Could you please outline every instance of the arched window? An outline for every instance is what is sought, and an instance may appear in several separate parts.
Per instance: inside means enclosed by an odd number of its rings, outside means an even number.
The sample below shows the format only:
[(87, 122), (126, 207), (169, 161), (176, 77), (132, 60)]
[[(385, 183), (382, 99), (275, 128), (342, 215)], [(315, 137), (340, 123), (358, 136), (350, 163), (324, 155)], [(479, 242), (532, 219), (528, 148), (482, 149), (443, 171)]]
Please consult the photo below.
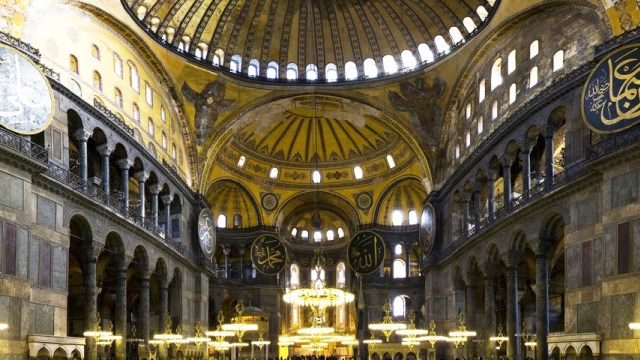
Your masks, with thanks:
[(478, 93), (478, 99), (479, 103), (482, 103), (486, 96), (486, 83), (485, 79), (481, 79), (479, 82)]
[(398, 67), (397, 63), (395, 59), (392, 55), (387, 55), (382, 58), (383, 63), (383, 68), (386, 74), (393, 74), (397, 72), (398, 71)]
[(119, 108), (122, 108), (123, 106), (123, 100), (122, 93), (119, 88), (116, 87), (114, 90), (114, 100), (116, 104)]
[(101, 91), (102, 91), (102, 79), (100, 74), (98, 71), (94, 71), (93, 74), (93, 87), (98, 90)]
[(378, 71), (377, 66), (375, 62), (376, 61), (371, 58), (366, 58), (368, 59), (365, 59), (363, 64), (364, 68), (364, 76), (367, 78), (373, 78), (377, 77), (378, 73)]
[(219, 56), (220, 55), (214, 54), (212, 58), (212, 65), (215, 66), (220, 66), (221, 64), (221, 60)]
[(401, 210), (400, 210), (397, 209), (392, 212), (392, 225), (397, 226), (398, 226), (402, 225), (403, 221), (403, 215)]
[(287, 65), (286, 72), (286, 79), (289, 80), (297, 80), (298, 78), (298, 66), (294, 63), (290, 63)]
[(465, 135), (465, 147), (469, 147), (471, 143), (470, 132), (471, 131), (467, 131)]
[(457, 144), (454, 151), (454, 155), (456, 160), (460, 158), (460, 148)]
[(309, 234), (307, 230), (304, 230), (301, 232), (301, 236), (302, 240), (307, 240), (309, 236)]
[(204, 53), (201, 47), (199, 46), (195, 48), (194, 55), (196, 59), (202, 59), (203, 57), (203, 53)]
[(146, 101), (149, 106), (153, 106), (153, 90), (149, 83), (148, 84), (145, 80), (145, 95)]
[(564, 51), (562, 50), (558, 50), (553, 56), (553, 70), (554, 72), (563, 68), (564, 64), (563, 65), (564, 59)]
[(471, 103), (467, 103), (465, 109), (465, 119), (469, 119), (471, 116)]
[(270, 171), (269, 176), (272, 179), (277, 179), (279, 170), (278, 169), (277, 167), (272, 167)]
[(178, 51), (180, 52), (184, 52), (185, 50), (185, 45), (184, 41), (180, 41), (178, 45)]
[(298, 230), (297, 228), (293, 228), (291, 231), (291, 235), (293, 239), (294, 237), (294, 240), (297, 234)]
[(469, 17), (465, 17), (463, 20), (463, 24), (465, 28), (468, 33), (471, 33), (476, 29), (476, 25), (473, 20)]
[(529, 86), (530, 88), (534, 86), (538, 83), (538, 68), (537, 66), (533, 66), (535, 67), (531, 68), (529, 76)]
[(339, 262), (336, 267), (336, 287), (340, 288), (344, 288), (346, 285), (346, 267), (344, 263), (345, 262)]
[(314, 242), (321, 242), (322, 238), (322, 232), (318, 230), (316, 230), (315, 232), (314, 230), (313, 236)]
[(453, 44), (463, 43), (464, 41), (464, 39), (460, 31), (457, 27), (454, 26), (449, 29), (449, 33)]
[(390, 154), (386, 156), (387, 163), (390, 169), (394, 168), (395, 166), (395, 162), (392, 155), (390, 155)]
[(539, 42), (537, 39), (530, 44), (530, 59), (531, 59), (538, 55), (539, 51)]
[(499, 110), (498, 103), (497, 99), (496, 101), (495, 99), (492, 105), (492, 113), (491, 111), (492, 120), (493, 120), (497, 119)]
[(69, 70), (77, 74), (79, 73), (79, 67), (77, 57), (73, 55), (70, 55), (69, 58)]
[(238, 168), (242, 169), (244, 166), (246, 161), (246, 157), (243, 155), (241, 155), (238, 160), (237, 164)]
[(144, 6), (139, 6), (136, 11), (137, 16), (139, 20), (143, 20), (145, 16), (147, 13), (147, 8)]
[(212, 58), (213, 65), (218, 66), (223, 66), (224, 64), (225, 55), (223, 50), (219, 48), (214, 52), (213, 60)]
[(220, 214), (217, 220), (217, 227), (220, 228), (226, 228), (226, 217), (224, 214)]
[(492, 67), (491, 74), (491, 90), (493, 90), (497, 87), (502, 84), (501, 65), (501, 58), (497, 58), (499, 59), (496, 59)]
[(300, 283), (300, 277), (299, 272), (300, 272), (299, 268), (297, 264), (292, 264), (290, 268), (290, 285), (292, 289), (295, 289), (299, 287)]
[(412, 52), (408, 50), (404, 50), (401, 54), (402, 66), (406, 69), (413, 69), (417, 66), (417, 62), (415, 57)]
[(305, 69), (305, 76), (306, 80), (313, 81), (317, 80), (318, 78), (318, 69), (316, 65), (314, 64), (308, 64)]
[(166, 113), (165, 109), (163, 105), (161, 105), (161, 120), (164, 122), (166, 122)]
[(128, 64), (130, 76), (130, 85), (136, 92), (140, 92), (140, 81), (139, 74), (137, 68), (133, 62), (129, 61), (128, 60)]
[(482, 21), (483, 21), (487, 18), (488, 14), (488, 11), (482, 6), (478, 6), (476, 10), (477, 15), (479, 16)]
[(165, 35), (163, 38), (164, 41), (171, 43), (173, 42), (175, 33), (175, 29), (172, 27), (167, 27), (165, 30)]
[(403, 296), (399, 296), (395, 297), (392, 303), (392, 313), (394, 317), (404, 317), (406, 313), (406, 305), (405, 300)]
[(514, 49), (509, 53), (507, 61), (507, 74), (511, 74), (516, 68), (516, 50)]
[(418, 45), (418, 52), (421, 58), (421, 61), (429, 63), (434, 61), (434, 55), (432, 51), (429, 47), (429, 46), (424, 43), (422, 43)]
[(95, 59), (100, 60), (100, 51), (97, 45), (96, 44), (92, 44), (91, 51), (92, 49), (92, 55)]
[(333, 241), (335, 239), (335, 235), (333, 230), (328, 230), (326, 234), (328, 242), (329, 241)]
[(233, 219), (233, 228), (237, 229), (242, 227), (242, 216), (239, 214), (234, 214)]
[(242, 58), (241, 56), (236, 54), (232, 56), (230, 61), (229, 68), (231, 72), (241, 72), (242, 70)]
[(358, 77), (358, 73), (356, 65), (353, 61), (348, 61), (350, 62), (345, 63), (345, 80), (356, 80)]
[(394, 248), (394, 251), (395, 255), (402, 255), (403, 251), (403, 247), (402, 244), (396, 244)]
[(327, 82), (336, 82), (338, 78), (338, 73), (336, 64), (330, 63), (325, 66), (325, 78)]
[(483, 131), (483, 118), (484, 117), (480, 116), (477, 121), (477, 134), (481, 134)]
[(122, 60), (118, 54), (114, 52), (113, 55), (114, 68), (114, 72), (118, 77), (122, 78), (123, 76), (123, 64)]
[(148, 133), (153, 137), (155, 130), (154, 123), (152, 119), (153, 118), (148, 118)]
[(354, 175), (355, 179), (362, 179), (363, 177), (363, 171), (361, 167), (359, 166), (355, 166), (354, 169)]
[(172, 159), (175, 161), (177, 158), (177, 149), (175, 143), (172, 143)]
[(400, 259), (394, 259), (393, 264), (393, 278), (406, 278), (406, 265), (404, 261)]
[(139, 106), (135, 103), (133, 103), (133, 117), (134, 121), (138, 124), (140, 123), (140, 111)]
[(510, 85), (509, 92), (509, 104), (513, 104), (516, 100), (517, 92), (516, 84), (514, 83)]
[(278, 63), (274, 62), (276, 61), (272, 61), (267, 64), (266, 75), (267, 79), (277, 79), (278, 77), (279, 68)]
[(340, 226), (337, 231), (338, 232), (338, 236), (340, 239), (344, 238), (345, 234), (342, 228)]
[(409, 214), (409, 223), (410, 225), (414, 225), (418, 223), (418, 219), (417, 212), (414, 210), (410, 210), (408, 216)]
[(434, 42), (437, 50), (439, 54), (446, 54), (449, 52), (450, 48), (449, 44), (447, 43), (442, 35), (438, 35), (434, 38)]
[(247, 68), (247, 75), (250, 77), (257, 77), (259, 74), (259, 61), (256, 59), (251, 59)]
[(163, 149), (166, 150), (167, 148), (167, 137), (164, 131), (162, 133), (161, 142)]
[(314, 170), (312, 173), (312, 182), (316, 184), (318, 184), (321, 182), (322, 176), (319, 170)]

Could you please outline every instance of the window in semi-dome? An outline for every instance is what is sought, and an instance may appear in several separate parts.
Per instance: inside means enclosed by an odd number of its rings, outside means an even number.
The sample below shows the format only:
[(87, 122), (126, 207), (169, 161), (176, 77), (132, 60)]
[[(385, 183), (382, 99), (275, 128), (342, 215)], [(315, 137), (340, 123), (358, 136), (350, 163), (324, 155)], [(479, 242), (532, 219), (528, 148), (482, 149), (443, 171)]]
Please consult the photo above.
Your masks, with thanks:
[(247, 68), (247, 75), (251, 77), (257, 77), (259, 74), (259, 60), (255, 59), (251, 59)]
[(395, 255), (401, 255), (403, 252), (403, 248), (402, 244), (396, 244), (394, 248), (394, 251)]
[(196, 47), (195, 52), (194, 50), (194, 55), (196, 59), (201, 59), (202, 57), (203, 52), (202, 51), (199, 47)]
[(69, 70), (77, 74), (79, 73), (79, 68), (77, 56), (71, 55), (69, 57)]
[(398, 296), (396, 297), (395, 297), (392, 303), (392, 315), (395, 317), (404, 317), (406, 312), (405, 307), (406, 307), (405, 300), (403, 296)]
[(98, 71), (94, 71), (93, 74), (93, 87), (98, 90), (101, 91), (102, 91), (102, 78), (99, 72)]
[(149, 106), (153, 106), (153, 90), (149, 83), (145, 82), (145, 95), (146, 101)]
[(163, 130), (161, 138), (161, 142), (163, 149), (167, 150), (167, 137), (164, 131)]
[(168, 42), (167, 41), (167, 34), (165, 33), (163, 33), (161, 37), (161, 41), (164, 43)]
[(220, 66), (221, 62), (220, 58), (218, 54), (214, 54), (212, 58), (212, 65), (215, 66)]
[(401, 210), (397, 209), (392, 212), (392, 225), (397, 226), (398, 226), (402, 225), (403, 221), (403, 215)]
[(535, 67), (531, 68), (529, 76), (529, 86), (530, 88), (536, 85), (538, 81), (538, 68), (537, 66), (533, 66)]
[(359, 166), (355, 166), (354, 169), (354, 175), (355, 179), (362, 179), (363, 177), (363, 171), (361, 167)]
[(564, 56), (564, 51), (562, 50), (558, 50), (553, 56), (553, 70), (554, 72), (563, 68)]
[(184, 41), (180, 41), (178, 45), (178, 51), (180, 52), (184, 52), (185, 50), (185, 43)]
[(356, 64), (352, 61), (348, 61), (350, 62), (345, 63), (345, 80), (356, 80), (358, 77), (358, 72)]
[(315, 232), (314, 230), (313, 236), (314, 242), (321, 242), (322, 238), (322, 234), (321, 231), (317, 230)]
[(114, 100), (116, 104), (117, 107), (122, 108), (123, 108), (123, 100), (122, 93), (120, 89), (116, 87), (114, 90)]
[(301, 235), (301, 239), (304, 240), (308, 240), (309, 236), (308, 230), (302, 230)]
[(409, 214), (409, 220), (408, 220), (410, 225), (414, 225), (418, 223), (418, 219), (417, 212), (414, 210), (410, 210), (408, 216)]
[(133, 117), (134, 121), (138, 124), (140, 123), (140, 110), (137, 104), (135, 103), (133, 103)]
[(234, 54), (236, 55), (232, 55), (230, 61), (229, 66), (229, 70), (234, 73), (243, 71), (242, 70), (242, 58), (240, 55)]
[(477, 121), (477, 134), (481, 134), (483, 131), (483, 118), (484, 117), (480, 116)]
[(312, 182), (316, 184), (320, 183), (321, 181), (322, 176), (319, 170), (314, 170), (312, 173)]
[(465, 135), (465, 147), (469, 147), (471, 144), (471, 140), (470, 131), (467, 131)]
[(118, 54), (114, 52), (113, 55), (114, 68), (114, 72), (118, 77), (122, 78), (123, 76), (123, 62), (119, 55)]
[(471, 116), (472, 109), (471, 107), (471, 103), (467, 103), (465, 107), (465, 119), (469, 119)]
[(330, 63), (325, 66), (325, 78), (327, 82), (336, 82), (338, 79), (338, 74), (337, 67), (334, 63)]
[(401, 54), (402, 65), (404, 69), (413, 69), (417, 66), (417, 62), (415, 57), (411, 51), (409, 50), (404, 50)]
[(383, 64), (383, 68), (386, 74), (393, 74), (397, 72), (398, 68), (397, 63), (395, 59), (392, 55), (385, 55), (382, 60)]
[(313, 81), (317, 80), (318, 78), (318, 69), (316, 65), (314, 64), (308, 64), (305, 69), (305, 76), (306, 80)]
[(329, 241), (333, 241), (335, 237), (334, 231), (332, 230), (328, 230), (326, 234), (327, 240)]
[(164, 122), (166, 122), (166, 113), (165, 109), (163, 105), (161, 105), (161, 120)]
[(246, 157), (243, 155), (241, 155), (238, 160), (237, 165), (238, 168), (242, 169), (244, 166), (246, 161)]
[(539, 51), (539, 42), (540, 41), (536, 40), (531, 43), (529, 48), (530, 54), (530, 59), (531, 59), (538, 55)]
[(92, 49), (91, 47), (92, 55), (95, 59), (100, 60), (100, 51), (97, 45), (96, 44), (92, 44)]
[(513, 104), (516, 100), (517, 94), (517, 88), (515, 83), (512, 83), (509, 89), (509, 104)]
[(291, 231), (291, 235), (294, 239), (296, 237), (298, 230), (297, 228), (293, 228)]
[(346, 267), (345, 263), (341, 261), (337, 264), (336, 269), (336, 287), (340, 288), (344, 288), (346, 285)]
[(488, 12), (484, 6), (478, 6), (476, 10), (477, 15), (479, 16), (482, 21), (483, 21), (487, 18), (488, 14)]
[(134, 62), (128, 61), (128, 65), (130, 74), (130, 85), (136, 92), (140, 92), (140, 80), (138, 71), (136, 65), (132, 63)]
[(212, 61), (213, 65), (217, 66), (221, 66), (224, 65), (224, 61), (225, 57), (224, 51), (220, 48), (218, 48), (214, 53), (214, 55)]
[(427, 44), (423, 43), (422, 43), (418, 45), (418, 52), (420, 56), (422, 62), (426, 62), (429, 63), (434, 61), (434, 55), (432, 51)]
[(177, 149), (175, 143), (172, 143), (172, 159), (175, 160), (177, 159)]
[(492, 67), (491, 74), (491, 90), (493, 90), (497, 87), (502, 84), (501, 63), (501, 58), (497, 58), (499, 59), (496, 59)]
[(478, 91), (478, 102), (481, 103), (483, 102), (486, 96), (486, 83), (485, 79), (481, 79), (479, 82)]
[(338, 238), (343, 239), (345, 235), (344, 231), (340, 226), (337, 230), (338, 236)]
[(394, 159), (392, 155), (388, 154), (386, 157), (387, 162), (388, 166), (390, 169), (394, 168), (396, 164), (395, 163)]
[(139, 6), (136, 11), (137, 18), (140, 20), (143, 20), (147, 13), (147, 8), (144, 6)]
[(288, 63), (287, 66), (285, 76), (287, 80), (297, 80), (298, 78), (298, 66), (294, 63)]
[(491, 116), (492, 120), (493, 120), (497, 119), (498, 115), (499, 108), (498, 106), (498, 102), (499, 101), (495, 100), (494, 101), (492, 104)]
[(371, 58), (366, 58), (368, 59), (365, 59), (363, 64), (364, 70), (364, 76), (367, 78), (373, 78), (377, 77), (378, 73), (378, 71), (377, 66), (375, 62), (376, 61)]
[(449, 33), (453, 44), (456, 44), (464, 42), (464, 39), (460, 31), (457, 27), (454, 26), (449, 29)]
[(450, 49), (450, 45), (447, 43), (442, 35), (437, 35), (434, 39), (435, 46), (438, 53), (441, 54), (446, 54), (448, 53)]
[(279, 68), (278, 63), (272, 61), (267, 64), (266, 75), (267, 79), (276, 79), (278, 78), (278, 74)]
[(404, 261), (400, 259), (394, 259), (393, 264), (393, 278), (406, 278), (406, 265)]
[(217, 222), (217, 227), (220, 228), (226, 228), (226, 217), (224, 214), (220, 214), (218, 217)]
[(269, 177), (272, 179), (277, 179), (279, 170), (278, 169), (277, 167), (272, 167), (269, 173)]
[(459, 145), (456, 145), (454, 151), (454, 156), (456, 160), (460, 158), (460, 149)]
[(148, 118), (148, 132), (152, 137), (154, 134), (155, 130), (154, 123), (152, 119), (153, 118)]
[(242, 227), (242, 215), (237, 213), (233, 215), (233, 228), (237, 229)]
[(509, 54), (507, 60), (507, 74), (511, 74), (516, 68), (516, 50), (512, 50)]
[(295, 288), (299, 287), (300, 283), (300, 279), (299, 272), (300, 272), (299, 268), (297, 264), (292, 264), (290, 268), (290, 284), (291, 288)]
[(476, 29), (476, 25), (473, 20), (469, 17), (465, 17), (463, 20), (463, 24), (468, 33), (471, 33)]

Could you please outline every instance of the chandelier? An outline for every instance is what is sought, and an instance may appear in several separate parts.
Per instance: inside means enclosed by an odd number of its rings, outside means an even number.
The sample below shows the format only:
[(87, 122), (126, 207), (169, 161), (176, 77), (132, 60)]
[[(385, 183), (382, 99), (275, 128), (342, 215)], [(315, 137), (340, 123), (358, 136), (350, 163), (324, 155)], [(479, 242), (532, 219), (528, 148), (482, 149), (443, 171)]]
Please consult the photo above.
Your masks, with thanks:
[(476, 331), (468, 330), (465, 324), (464, 313), (460, 313), (460, 324), (457, 330), (449, 332), (449, 341), (453, 342), (456, 349), (460, 344), (464, 344), (467, 340), (468, 337), (473, 337), (477, 335)]
[(153, 335), (154, 340), (159, 340), (163, 341), (168, 344), (169, 343), (176, 343), (184, 338), (181, 333), (181, 329), (179, 325), (176, 329), (176, 333), (172, 333), (171, 327), (172, 323), (171, 318), (169, 314), (167, 314), (165, 325), (165, 332), (163, 333)]
[(494, 336), (490, 337), (490, 341), (495, 341), (498, 343), (498, 347), (501, 347), (503, 343), (503, 342), (508, 341), (508, 337), (503, 334), (503, 328), (502, 324), (499, 324), (498, 327), (498, 331), (497, 336)]
[(381, 323), (373, 323), (368, 325), (368, 329), (376, 331), (381, 331), (384, 335), (386, 339), (386, 342), (389, 342), (390, 337), (393, 332), (399, 330), (407, 328), (407, 325), (403, 323), (393, 322), (391, 315), (391, 306), (388, 299), (384, 306), (385, 315)]
[(408, 337), (403, 339), (403, 342), (415, 342), (417, 336), (428, 335), (430, 330), (424, 329), (417, 329), (414, 322), (415, 320), (415, 314), (411, 311), (409, 317), (410, 322), (407, 328), (397, 330), (395, 334), (402, 336), (406, 336)]
[(446, 341), (448, 337), (437, 335), (436, 330), (435, 331), (436, 327), (435, 321), (431, 320), (429, 326), (430, 330), (428, 334), (424, 336), (418, 337), (414, 340), (421, 341), (427, 341), (431, 344), (432, 348), (435, 347), (435, 343), (438, 341)]
[(207, 343), (212, 340), (211, 339), (203, 334), (201, 332), (201, 326), (199, 321), (198, 321), (195, 326), (195, 333), (194, 337), (187, 338), (186, 340), (190, 342), (193, 342), (196, 346), (198, 349), (203, 343)]
[(372, 331), (370, 339), (367, 339), (363, 340), (363, 343), (373, 345), (377, 344), (381, 344), (383, 341), (380, 339), (375, 338), (373, 333)]
[[(238, 340), (236, 344), (246, 344), (242, 342), (242, 337), (246, 331), (258, 331), (258, 324), (252, 323), (248, 323), (244, 322), (242, 315), (244, 308), (243, 301), (239, 299), (239, 301), (235, 308), (237, 313), (237, 315), (232, 323), (224, 324), (221, 325), (221, 329), (225, 331), (231, 331), (237, 336)], [(241, 345), (243, 346), (249, 346), (248, 345)], [(230, 344), (234, 346), (234, 343)], [(235, 346), (241, 346), (237, 345)]]
[[(100, 322), (101, 322), (99, 313), (96, 313), (96, 317), (94, 323), (94, 329), (86, 331), (82, 334), (86, 337), (93, 337), (96, 341), (96, 345), (100, 346), (104, 346), (109, 345), (115, 340), (121, 340), (123, 336), (117, 335), (113, 335), (112, 330), (113, 324), (109, 322), (110, 328), (106, 331), (101, 330)], [(0, 330), (4, 330), (3, 329), (0, 325)]]

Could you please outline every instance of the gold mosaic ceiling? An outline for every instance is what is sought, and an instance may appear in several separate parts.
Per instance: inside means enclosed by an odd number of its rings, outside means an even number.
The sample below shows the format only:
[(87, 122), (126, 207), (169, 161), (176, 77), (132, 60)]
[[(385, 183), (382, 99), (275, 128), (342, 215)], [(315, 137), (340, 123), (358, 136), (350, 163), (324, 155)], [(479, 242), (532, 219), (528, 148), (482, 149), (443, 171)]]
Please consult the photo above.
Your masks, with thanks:
[[(476, 32), (462, 21), (468, 17), (478, 29), (485, 25), (493, 14), (491, 10), (495, 0), (322, 0), (257, 0), (249, 1), (227, 0), (122, 0), (127, 10), (148, 32), (159, 40), (165, 35), (165, 46), (176, 49), (184, 39), (191, 44), (183, 55), (194, 55), (197, 47), (214, 50), (223, 49), (227, 62), (232, 55), (240, 55), (245, 65), (252, 59), (257, 59), (263, 70), (270, 61), (277, 62), (282, 73), (288, 63), (295, 63), (303, 70), (307, 64), (316, 64), (321, 71), (329, 63), (336, 64), (341, 74), (346, 61), (354, 61), (360, 67), (365, 58), (372, 58), (380, 66), (385, 55), (393, 55), (399, 62), (401, 52), (409, 49), (419, 60), (417, 46), (425, 42), (435, 53), (434, 39), (441, 34), (450, 46), (454, 43), (449, 31), (453, 26), (460, 30), (462, 37), (467, 38)], [(207, 51), (206, 63), (211, 64), (215, 51)], [(478, 6), (484, 7), (488, 12), (479, 16)]]

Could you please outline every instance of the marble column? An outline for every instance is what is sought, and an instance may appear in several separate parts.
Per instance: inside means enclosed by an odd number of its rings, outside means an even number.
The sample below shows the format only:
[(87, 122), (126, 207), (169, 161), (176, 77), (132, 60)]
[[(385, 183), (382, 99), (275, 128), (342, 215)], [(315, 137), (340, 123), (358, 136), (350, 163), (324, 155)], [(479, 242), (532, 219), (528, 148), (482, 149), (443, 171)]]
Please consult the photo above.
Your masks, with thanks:
[(239, 250), (240, 260), (240, 279), (244, 279), (244, 261), (245, 249), (242, 247), (237, 250)]
[(521, 155), (523, 162), (523, 198), (527, 200), (530, 196), (531, 180), (531, 172), (530, 157), (532, 148), (534, 144), (528, 141), (524, 142), (522, 150)]
[(485, 285), (484, 298), (485, 296), (485, 334), (487, 339), (486, 350), (486, 359), (495, 358), (496, 343), (488, 340), (489, 337), (497, 335), (497, 329), (495, 307), (495, 278), (492, 273), (487, 272), (488, 275), (484, 277)]
[(142, 268), (137, 271), (140, 277), (139, 310), (139, 329), (138, 333), (139, 337), (145, 340), (145, 344), (149, 340), (150, 320), (150, 296), (149, 273), (148, 269)]
[(151, 194), (151, 217), (152, 221), (155, 226), (158, 226), (158, 196), (161, 190), (161, 188), (159, 184), (154, 184), (149, 186), (149, 190)]
[(542, 129), (542, 133), (544, 137), (545, 143), (545, 173), (544, 188), (548, 189), (552, 188), (554, 175), (553, 152), (553, 137), (556, 129), (550, 126), (547, 126)]
[(88, 131), (83, 128), (79, 128), (74, 134), (75, 139), (78, 141), (79, 159), (79, 170), (80, 176), (85, 184), (88, 180), (88, 164), (87, 143), (89, 138), (91, 137), (92, 133)]
[[(163, 333), (166, 329), (166, 322), (169, 317), (168, 308), (168, 280), (166, 276), (158, 276), (159, 298), (159, 320), (158, 333)], [(164, 345), (158, 346), (158, 359), (168, 359), (168, 347)]]
[(411, 247), (409, 247), (404, 244), (403, 243), (403, 248), (405, 253), (406, 275), (405, 273), (407, 279), (408, 278), (410, 277), (410, 263)]
[(173, 196), (172, 194), (167, 194), (162, 196), (161, 196), (164, 206), (165, 229), (166, 233), (165, 235), (165, 239), (169, 239), (171, 236), (171, 230), (170, 207)]
[(501, 159), (500, 161), (502, 165), (503, 173), (504, 199), (504, 203), (505, 209), (511, 208), (512, 193), (511, 174), (511, 166), (513, 162), (513, 158), (509, 156), (505, 155)]
[(225, 279), (229, 279), (229, 258), (231, 251), (232, 250), (228, 247), (224, 247), (223, 250), (224, 256), (225, 256), (224, 275)]
[(126, 300), (127, 302), (126, 293), (127, 273), (124, 258), (117, 267), (116, 272), (116, 280), (115, 285), (116, 289), (115, 308), (115, 317), (114, 334), (122, 336), (122, 340), (115, 340), (116, 352), (116, 360), (122, 360), (126, 359), (126, 337), (127, 333)]
[(472, 194), (474, 203), (473, 216), (474, 214), (474, 223), (477, 232), (477, 230), (480, 224), (481, 218), (480, 197), (480, 188), (481, 184), (480, 183), (476, 183)]
[(103, 202), (109, 206), (110, 183), (109, 168), (110, 170), (109, 160), (109, 156), (114, 149), (107, 144), (102, 144), (97, 149), (101, 156), (102, 162), (102, 188), (104, 195)]
[(510, 359), (520, 359), (520, 323), (518, 288), (517, 264), (512, 263), (507, 265), (506, 271), (507, 291), (507, 335), (509, 339), (507, 343), (507, 357)]
[(146, 212), (145, 201), (146, 201), (145, 196), (145, 183), (149, 176), (149, 172), (139, 171), (134, 174), (134, 178), (138, 181), (139, 197), (139, 203), (140, 201), (139, 213), (140, 217), (144, 220)]
[[(98, 293), (97, 288), (97, 260), (101, 249), (95, 244), (91, 244), (86, 247), (85, 257), (86, 255), (84, 276), (85, 294), (85, 331), (94, 329), (97, 312), (97, 297)], [(97, 360), (97, 352), (96, 339), (93, 337), (87, 337), (85, 345), (85, 359), (90, 360)]]
[(461, 203), (463, 215), (463, 224), (462, 233), (463, 237), (467, 237), (468, 236), (469, 226), (469, 198), (468, 193), (465, 192), (461, 193)]
[(123, 195), (122, 204), (122, 209), (124, 217), (128, 217), (129, 209), (129, 168), (133, 165), (132, 161), (126, 158), (118, 159), (116, 163), (121, 170), (122, 182), (122, 186), (121, 190)]
[[(476, 329), (476, 317), (475, 315), (477, 311), (476, 306), (476, 291), (477, 275), (473, 274), (468, 274), (467, 278), (465, 299), (466, 311), (466, 325), (467, 329)], [(474, 358), (477, 353), (476, 344), (472, 342), (467, 342), (467, 358), (471, 359)]]
[(549, 315), (549, 287), (548, 264), (548, 256), (546, 251), (539, 251), (536, 255), (536, 339), (537, 343), (536, 352), (536, 360), (549, 360), (548, 351)]
[(490, 221), (493, 219), (495, 212), (496, 205), (495, 198), (495, 187), (496, 173), (493, 171), (489, 171), (487, 176), (488, 188), (488, 214)]

